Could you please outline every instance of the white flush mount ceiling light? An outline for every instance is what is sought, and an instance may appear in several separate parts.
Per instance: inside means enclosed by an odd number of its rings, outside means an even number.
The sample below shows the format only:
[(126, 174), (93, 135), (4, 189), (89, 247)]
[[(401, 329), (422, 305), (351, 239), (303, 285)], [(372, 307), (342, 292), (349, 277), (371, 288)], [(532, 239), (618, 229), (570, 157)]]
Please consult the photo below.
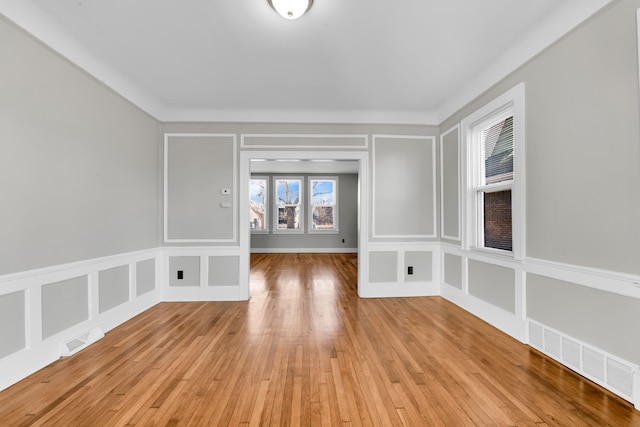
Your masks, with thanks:
[(273, 9), (284, 18), (292, 20), (299, 18), (309, 10), (314, 0), (268, 0), (268, 2)]

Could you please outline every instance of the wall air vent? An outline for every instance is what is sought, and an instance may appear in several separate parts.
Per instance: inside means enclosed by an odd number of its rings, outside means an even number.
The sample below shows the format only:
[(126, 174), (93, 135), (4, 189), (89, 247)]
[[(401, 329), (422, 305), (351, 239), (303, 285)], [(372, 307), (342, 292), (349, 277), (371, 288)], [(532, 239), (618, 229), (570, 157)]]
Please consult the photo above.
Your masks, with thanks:
[(583, 376), (630, 402), (640, 409), (640, 367), (580, 341), (532, 320), (528, 320), (529, 345), (535, 348)]
[(100, 327), (95, 327), (90, 330), (83, 333), (61, 344), (61, 357), (67, 357), (72, 355), (87, 347), (100, 339), (104, 337), (104, 333)]

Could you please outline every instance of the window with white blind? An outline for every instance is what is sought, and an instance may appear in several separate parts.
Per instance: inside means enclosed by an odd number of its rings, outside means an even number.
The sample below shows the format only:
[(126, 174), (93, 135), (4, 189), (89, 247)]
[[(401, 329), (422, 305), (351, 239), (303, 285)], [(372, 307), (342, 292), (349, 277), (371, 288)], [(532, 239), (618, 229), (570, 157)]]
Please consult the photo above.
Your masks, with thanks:
[(466, 214), (467, 218), (465, 235), (467, 247), (487, 250), (514, 255), (517, 259), (523, 256), (523, 241), (524, 183), (524, 86), (519, 85), (463, 120), (462, 125), (466, 140), (467, 180)]

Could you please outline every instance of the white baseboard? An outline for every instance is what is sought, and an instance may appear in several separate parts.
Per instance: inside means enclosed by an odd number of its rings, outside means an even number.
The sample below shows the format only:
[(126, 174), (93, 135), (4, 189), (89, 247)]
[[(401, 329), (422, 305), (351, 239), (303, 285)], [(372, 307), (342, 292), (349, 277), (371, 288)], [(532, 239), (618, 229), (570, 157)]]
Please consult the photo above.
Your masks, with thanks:
[(444, 298), (483, 320), (507, 334), (526, 344), (526, 324), (524, 320), (520, 319), (513, 313), (511, 313), (471, 295), (463, 293), (460, 289), (446, 284), (442, 284), (440, 295)]
[(439, 296), (439, 286), (434, 282), (404, 282), (402, 283), (368, 283), (364, 292), (359, 295), (362, 298), (389, 298), (410, 297)]
[(358, 248), (251, 248), (251, 253), (358, 253)]

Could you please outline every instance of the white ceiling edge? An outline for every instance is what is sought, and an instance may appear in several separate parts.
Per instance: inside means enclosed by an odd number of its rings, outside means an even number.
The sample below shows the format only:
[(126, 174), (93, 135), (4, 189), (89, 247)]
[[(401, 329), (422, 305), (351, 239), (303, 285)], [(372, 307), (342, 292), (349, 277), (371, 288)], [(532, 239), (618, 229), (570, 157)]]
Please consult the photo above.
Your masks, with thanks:
[(163, 114), (157, 118), (163, 122), (255, 122), (278, 123), (320, 123), (359, 124), (397, 124), (438, 125), (437, 114), (430, 111), (390, 111), (368, 110), (325, 110), (303, 109), (288, 110), (282, 109), (265, 109), (261, 110), (241, 109), (234, 110), (230, 109), (219, 110), (205, 109), (179, 109), (165, 109)]
[(485, 91), (497, 83), (562, 37), (567, 34), (613, 0), (584, 0), (578, 3), (565, 4), (562, 9), (546, 19), (542, 24), (538, 26), (518, 43), (505, 51), (493, 65), (475, 78), (465, 87), (437, 109), (437, 123), (441, 124), (452, 115), (479, 96)]
[(354, 110), (230, 110), (182, 109), (169, 107), (141, 89), (129, 79), (99, 59), (74, 39), (59, 25), (29, 0), (0, 0), (0, 13), (48, 46), (141, 109), (159, 121), (193, 122), (200, 121), (229, 122), (244, 122), (349, 123), (419, 124), (438, 125), (464, 106), (595, 13), (613, 0), (586, 0), (566, 5), (528, 35), (519, 43), (507, 50), (493, 65), (478, 76), (434, 111), (376, 111)]
[(0, 0), (0, 13), (27, 32), (108, 87), (156, 119), (163, 114), (164, 107), (156, 98), (151, 96), (130, 80), (100, 59), (75, 40), (72, 36), (30, 0)]

